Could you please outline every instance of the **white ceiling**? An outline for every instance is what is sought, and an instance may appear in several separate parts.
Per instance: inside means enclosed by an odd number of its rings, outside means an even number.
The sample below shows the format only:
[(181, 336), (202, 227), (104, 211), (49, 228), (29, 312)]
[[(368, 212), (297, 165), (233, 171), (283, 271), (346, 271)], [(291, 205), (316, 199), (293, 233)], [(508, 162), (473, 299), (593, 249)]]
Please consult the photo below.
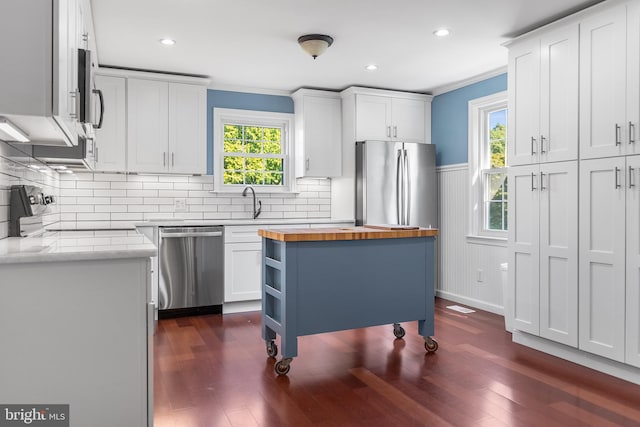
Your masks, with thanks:
[[(209, 76), (213, 87), (230, 88), (253, 88), (286, 91), (309, 87), (339, 90), (354, 85), (420, 92), (425, 92), (507, 66), (507, 50), (500, 45), (511, 37), (599, 1), (596, 0), (268, 0), (91, 0), (100, 64), (120, 67)], [(335, 43), (315, 61), (297, 45), (297, 37), (311, 33), (329, 34)], [(439, 40), (431, 33), (439, 27), (451, 28), (451, 36)], [(177, 44), (168, 48), (157, 42), (164, 37), (175, 39)], [(366, 71), (365, 66), (371, 62), (379, 66), (377, 72)]]

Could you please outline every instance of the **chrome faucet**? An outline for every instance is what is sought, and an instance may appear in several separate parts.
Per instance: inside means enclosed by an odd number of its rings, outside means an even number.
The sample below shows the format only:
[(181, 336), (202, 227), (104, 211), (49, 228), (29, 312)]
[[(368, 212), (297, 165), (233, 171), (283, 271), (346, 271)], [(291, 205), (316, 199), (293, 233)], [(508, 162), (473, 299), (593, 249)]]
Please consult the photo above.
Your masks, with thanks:
[(256, 211), (256, 197), (254, 189), (250, 186), (246, 186), (248, 187), (245, 187), (242, 193), (242, 196), (246, 197), (247, 194), (247, 190), (251, 190), (251, 191), (253, 198), (253, 219), (255, 219), (260, 215), (261, 211), (261, 202), (262, 201), (258, 200), (258, 208)]

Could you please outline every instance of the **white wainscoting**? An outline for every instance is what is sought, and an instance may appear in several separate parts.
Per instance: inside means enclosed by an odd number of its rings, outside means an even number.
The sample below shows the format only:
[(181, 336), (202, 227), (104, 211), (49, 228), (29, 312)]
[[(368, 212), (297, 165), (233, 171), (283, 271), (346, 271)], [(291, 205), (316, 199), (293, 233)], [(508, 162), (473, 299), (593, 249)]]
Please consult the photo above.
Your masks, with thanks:
[[(467, 237), (469, 226), (469, 181), (467, 164), (458, 164), (437, 168), (440, 215), (439, 220), (440, 232), (438, 239), (438, 278), (436, 288), (436, 295), (469, 306), (503, 315), (503, 299), (500, 264), (508, 261), (506, 242), (486, 241), (479, 239), (471, 239)], [(478, 281), (478, 270), (481, 270), (481, 281)]]

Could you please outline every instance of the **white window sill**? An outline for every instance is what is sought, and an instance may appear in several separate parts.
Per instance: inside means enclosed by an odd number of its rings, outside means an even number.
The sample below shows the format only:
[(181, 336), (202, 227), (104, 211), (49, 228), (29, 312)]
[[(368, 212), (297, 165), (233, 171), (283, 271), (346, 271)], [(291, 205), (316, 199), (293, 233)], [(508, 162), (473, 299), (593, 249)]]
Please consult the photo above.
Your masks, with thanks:
[(507, 237), (482, 236), (478, 235), (467, 235), (466, 238), (467, 243), (479, 245), (485, 245), (503, 247), (507, 247)]
[[(297, 191), (267, 189), (253, 187), (255, 192), (256, 196), (261, 195), (272, 194), (276, 195), (281, 194), (287, 194), (296, 195), (301, 193)], [(245, 186), (237, 188), (227, 188), (216, 190), (209, 190), (208, 192), (211, 194), (238, 194), (243, 192)]]

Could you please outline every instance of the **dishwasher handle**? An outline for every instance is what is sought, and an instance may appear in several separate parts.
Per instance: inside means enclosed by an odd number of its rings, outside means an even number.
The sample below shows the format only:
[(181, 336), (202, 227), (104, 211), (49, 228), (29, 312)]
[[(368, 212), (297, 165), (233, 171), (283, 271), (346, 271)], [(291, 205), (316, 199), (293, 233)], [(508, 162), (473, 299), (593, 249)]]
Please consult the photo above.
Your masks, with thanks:
[(161, 233), (161, 238), (176, 238), (199, 237), (220, 237), (224, 234), (220, 231), (214, 232), (188, 232), (166, 233)]

